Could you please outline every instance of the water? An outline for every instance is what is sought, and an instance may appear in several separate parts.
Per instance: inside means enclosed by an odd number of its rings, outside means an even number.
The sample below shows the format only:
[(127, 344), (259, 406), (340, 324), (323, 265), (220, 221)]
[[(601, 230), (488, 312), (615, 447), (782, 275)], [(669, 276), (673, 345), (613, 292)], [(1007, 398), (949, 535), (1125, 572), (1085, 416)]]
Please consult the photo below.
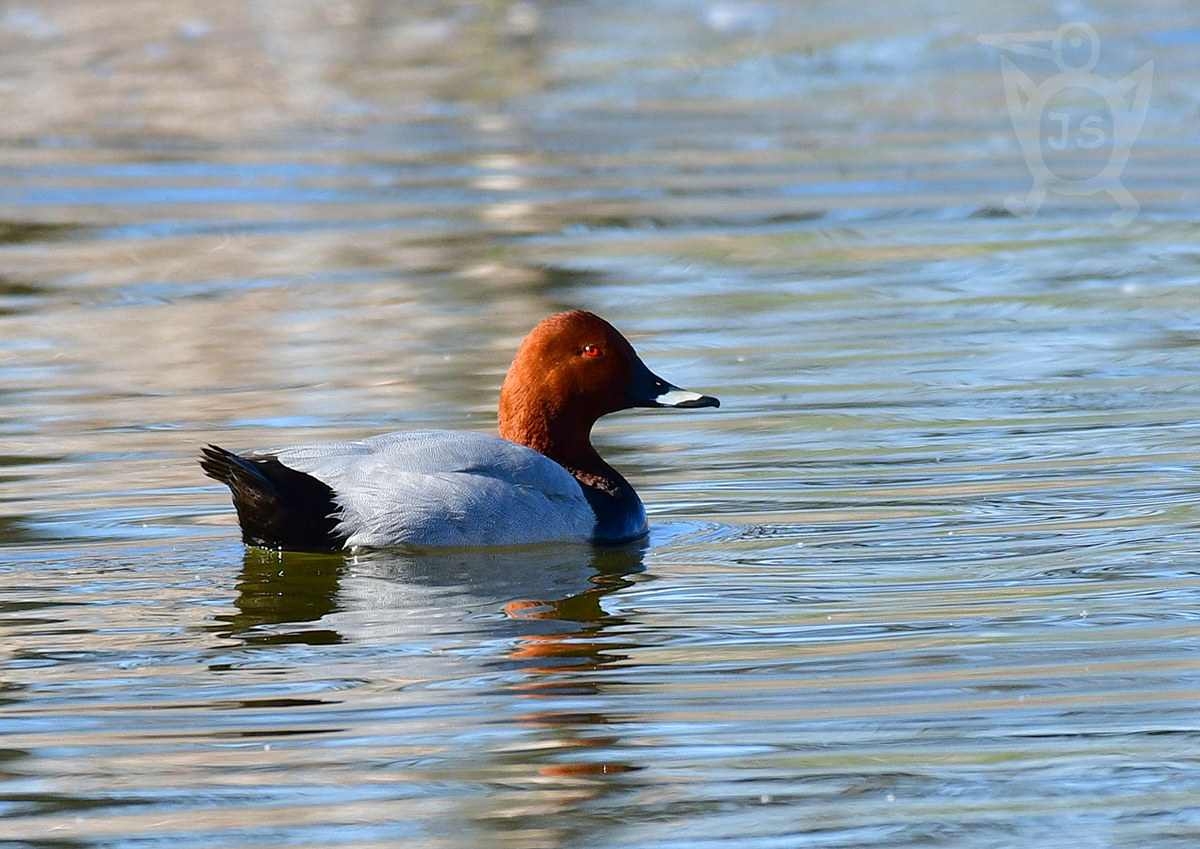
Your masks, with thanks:
[[(1197, 13), (1186, 4), (1011, 4), (1000, 12), (948, 4), (605, 4), (159, 3), (62, 2), (0, 9), (0, 558), (0, 846), (22, 847), (504, 846), (525, 847), (1193, 846), (1200, 837), (1200, 578), (1197, 182)], [(595, 309), (625, 331), (658, 374), (723, 400), (721, 410), (628, 412), (602, 422), (596, 442), (644, 496), (653, 526), (647, 546), (611, 553), (579, 548), (417, 557), (395, 552), (319, 557), (244, 549), (225, 492), (199, 474), (198, 446), (259, 447), (417, 427), (493, 430), (497, 389), (519, 340), (544, 315), (573, 306)], [(999, 52), (979, 35), (1051, 31), (1072, 19), (1091, 23), (1102, 38), (1097, 74), (1112, 81), (1154, 60), (1153, 99), (1121, 181), (1141, 204), (1133, 223), (1114, 228), (1112, 196), (1050, 197), (1032, 219), (1005, 211), (1034, 182), (1006, 106)], [(1049, 61), (1023, 58), (1026, 74), (1055, 74)]]

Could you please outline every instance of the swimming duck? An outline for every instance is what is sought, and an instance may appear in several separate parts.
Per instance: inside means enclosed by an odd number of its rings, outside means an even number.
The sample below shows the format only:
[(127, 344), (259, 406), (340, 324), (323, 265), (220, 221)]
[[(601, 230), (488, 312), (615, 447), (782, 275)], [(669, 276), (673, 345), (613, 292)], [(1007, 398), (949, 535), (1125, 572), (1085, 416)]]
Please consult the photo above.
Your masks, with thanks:
[(498, 436), (471, 432), (424, 430), (385, 434), (359, 440), (236, 453), (211, 445), (204, 449), (201, 465), (207, 475), (229, 486), (246, 544), (289, 550), (333, 550), (399, 546), (414, 549), (505, 546), (552, 542), (628, 543), (649, 533), (644, 507), (633, 487), (596, 452), (589, 439), (592, 426), (602, 415), (635, 407), (719, 408), (719, 399), (675, 387), (652, 373), (625, 338), (605, 320), (587, 311), (575, 310), (545, 318), (524, 340), (501, 387)]

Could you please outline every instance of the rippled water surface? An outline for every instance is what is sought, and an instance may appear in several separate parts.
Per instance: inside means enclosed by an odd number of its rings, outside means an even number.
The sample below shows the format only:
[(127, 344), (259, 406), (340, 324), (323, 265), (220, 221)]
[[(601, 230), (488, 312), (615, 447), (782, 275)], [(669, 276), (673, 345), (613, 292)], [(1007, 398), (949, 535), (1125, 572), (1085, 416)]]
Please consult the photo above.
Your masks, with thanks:
[[(430, 3), (62, 0), (0, 4), (0, 839), (3, 847), (1073, 847), (1195, 846), (1200, 839), (1200, 176), (1200, 14), (1185, 2), (1047, 4), (698, 2)], [(611, 551), (567, 547), (491, 553), (296, 555), (243, 548), (225, 490), (199, 473), (198, 446), (259, 447), (417, 427), (494, 430), (497, 389), (519, 340), (542, 316), (574, 306), (596, 310), (626, 332), (653, 369), (680, 385), (720, 396), (721, 410), (631, 411), (604, 420), (595, 441), (642, 493), (653, 527), (646, 547)], [(1084, 171), (1117, 154), (1114, 118), (1094, 80), (1118, 81), (1152, 60), (1152, 97), (1120, 181), (1139, 205), (1131, 224), (1114, 226), (1115, 195), (1051, 193), (1033, 217), (1014, 216), (1040, 168)], [(1092, 25), (1100, 41), (1093, 81), (1043, 99), (1041, 161), (1022, 151), (1006, 99), (1002, 55), (1035, 82), (1059, 75), (1049, 36), (1070, 20)], [(1052, 145), (1064, 114), (1078, 142), (1092, 109), (1103, 145)], [(1012, 51), (1012, 34), (1042, 33), (1042, 56)]]

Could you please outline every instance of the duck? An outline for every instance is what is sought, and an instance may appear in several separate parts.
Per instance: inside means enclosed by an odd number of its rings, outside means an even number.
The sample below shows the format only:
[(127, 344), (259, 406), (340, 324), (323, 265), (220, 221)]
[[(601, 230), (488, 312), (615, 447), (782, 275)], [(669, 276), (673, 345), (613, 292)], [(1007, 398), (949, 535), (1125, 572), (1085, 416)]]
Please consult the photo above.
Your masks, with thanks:
[(410, 550), (508, 547), (550, 543), (582, 543), (613, 547), (643, 540), (649, 532), (644, 504), (628, 481), (602, 458), (591, 443), (591, 430), (599, 417), (631, 408), (717, 408), (719, 399), (677, 387), (651, 372), (622, 333), (601, 317), (584, 310), (572, 310), (543, 319), (521, 343), (500, 390), (497, 435), (453, 430), (413, 430), (359, 439), (235, 453), (212, 444), (202, 449), (200, 465), (207, 476), (229, 486), (245, 545), (284, 550), (333, 551), (399, 547)]

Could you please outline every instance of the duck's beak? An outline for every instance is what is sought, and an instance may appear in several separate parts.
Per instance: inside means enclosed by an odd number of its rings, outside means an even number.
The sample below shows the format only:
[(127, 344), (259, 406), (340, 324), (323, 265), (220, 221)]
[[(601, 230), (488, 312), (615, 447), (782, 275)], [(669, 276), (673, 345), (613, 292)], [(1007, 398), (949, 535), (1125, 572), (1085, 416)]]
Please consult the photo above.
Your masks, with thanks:
[(625, 399), (628, 407), (665, 407), (686, 408), (719, 407), (721, 403), (717, 398), (682, 389), (667, 382), (650, 371), (640, 359), (635, 358), (632, 382)]

